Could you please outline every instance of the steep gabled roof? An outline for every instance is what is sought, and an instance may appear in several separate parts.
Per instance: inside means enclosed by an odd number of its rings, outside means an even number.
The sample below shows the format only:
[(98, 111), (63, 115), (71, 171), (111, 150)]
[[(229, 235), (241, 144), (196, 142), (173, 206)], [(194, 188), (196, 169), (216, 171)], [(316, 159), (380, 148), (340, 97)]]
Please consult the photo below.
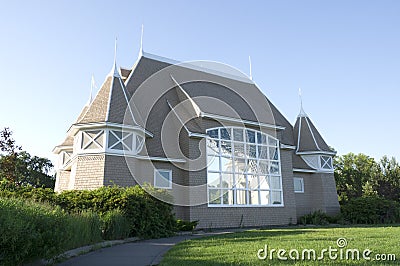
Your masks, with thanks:
[[(125, 87), (125, 85), (121, 76), (114, 62), (114, 66), (110, 73), (106, 78), (96, 96), (89, 106), (84, 108), (76, 123), (77, 124), (108, 122), (119, 124), (137, 125), (136, 120), (138, 120), (138, 115), (132, 105), (129, 101), (130, 97)], [(128, 73), (124, 70), (125, 75)]]
[(301, 153), (314, 152), (322, 152), (322, 153), (326, 152), (330, 153), (334, 152), (330, 148), (326, 143), (308, 116), (304, 111), (302, 107), (299, 114), (294, 127), (294, 134), (295, 146), (297, 144), (296, 153), (303, 152)]

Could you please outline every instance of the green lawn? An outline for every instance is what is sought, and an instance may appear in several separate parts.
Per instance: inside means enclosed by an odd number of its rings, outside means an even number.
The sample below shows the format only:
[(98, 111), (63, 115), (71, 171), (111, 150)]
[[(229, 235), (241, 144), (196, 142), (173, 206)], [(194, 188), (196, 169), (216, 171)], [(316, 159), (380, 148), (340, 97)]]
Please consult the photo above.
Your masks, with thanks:
[[(400, 265), (400, 225), (396, 226), (350, 227), (304, 227), (261, 230), (252, 230), (240, 233), (236, 233), (191, 240), (180, 243), (171, 249), (164, 257), (160, 265), (256, 265), (352, 265)], [(273, 249), (285, 249), (286, 253), (281, 257), (288, 257), (287, 261), (278, 260), (277, 250), (272, 255), (272, 260), (268, 257), (264, 260), (260, 260), (257, 255), (259, 250), (263, 248), (268, 245), (268, 254)], [(315, 249), (317, 261), (301, 260), (303, 249)], [(397, 261), (393, 262), (375, 260), (375, 256), (379, 254), (395, 254)], [(346, 252), (350, 249), (358, 249), (360, 253), (360, 260), (346, 260)], [(330, 260), (328, 251), (324, 253), (324, 260), (317, 260), (323, 249), (338, 249), (336, 253), (332, 250), (330, 255), (334, 258), (335, 254), (339, 257), (335, 260)], [(289, 259), (289, 253), (293, 248), (298, 250), (300, 260)], [(339, 248), (337, 242), (338, 238), (346, 238), (347, 246)], [(372, 251), (369, 255), (371, 261), (364, 260), (362, 254), (366, 248)], [(291, 256), (296, 258), (296, 252), (292, 250)], [(343, 260), (340, 259), (340, 249), (343, 253)], [(308, 252), (303, 253), (307, 259)]]

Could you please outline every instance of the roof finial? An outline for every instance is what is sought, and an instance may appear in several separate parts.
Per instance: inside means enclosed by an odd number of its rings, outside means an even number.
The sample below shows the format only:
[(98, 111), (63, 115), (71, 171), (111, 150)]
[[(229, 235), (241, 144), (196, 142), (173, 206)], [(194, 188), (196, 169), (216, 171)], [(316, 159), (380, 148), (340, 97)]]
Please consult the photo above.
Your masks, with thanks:
[(116, 64), (117, 48), (117, 36), (115, 39), (115, 43), (114, 58), (114, 63), (112, 71), (113, 72), (113, 76), (116, 77), (120, 77), (120, 75)]
[(252, 73), (252, 67), (251, 58), (249, 55), (249, 77), (252, 81), (253, 80)]
[(142, 23), (141, 32), (140, 47), (140, 55), (143, 55), (143, 40), (144, 30), (144, 26)]
[(91, 86), (89, 98), (87, 104), (88, 105), (90, 105), (92, 103), (93, 99), (93, 89), (97, 88), (96, 87), (94, 77), (94, 76), (92, 73), (91, 80)]
[(307, 115), (304, 111), (303, 107), (302, 94), (301, 88), (299, 88), (299, 92), (300, 104), (300, 112), (298, 116), (301, 117), (306, 117)]

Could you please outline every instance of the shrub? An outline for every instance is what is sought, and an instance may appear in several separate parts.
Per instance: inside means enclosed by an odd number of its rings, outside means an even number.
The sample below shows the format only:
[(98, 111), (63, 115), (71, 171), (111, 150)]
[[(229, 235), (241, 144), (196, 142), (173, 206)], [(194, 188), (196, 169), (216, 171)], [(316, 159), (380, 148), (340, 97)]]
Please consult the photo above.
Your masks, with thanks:
[(347, 203), (341, 206), (341, 210), (344, 218), (350, 222), (354, 224), (367, 224), (390, 223), (396, 223), (400, 222), (400, 205), (398, 202), (381, 198), (377, 196), (371, 196), (369, 197), (362, 197), (349, 200)]
[(179, 220), (179, 218), (176, 222), (176, 230), (179, 231), (193, 231), (197, 225), (198, 223), (198, 221), (189, 221)]
[(13, 198), (6, 199), (0, 197), (0, 265), (17, 265), (35, 260), (41, 258), (50, 258), (66, 250), (96, 242), (101, 241), (100, 221), (98, 215), (88, 212), (70, 215), (61, 210), (61, 208)]
[(324, 225), (329, 224), (330, 217), (325, 213), (320, 210), (318, 210), (300, 217), (300, 223), (302, 223), (304, 225), (308, 224), (319, 225)]
[(114, 210), (106, 212), (101, 218), (102, 222), (102, 231), (103, 239), (111, 240), (112, 239), (123, 239), (129, 236), (130, 230), (130, 222), (120, 210)]

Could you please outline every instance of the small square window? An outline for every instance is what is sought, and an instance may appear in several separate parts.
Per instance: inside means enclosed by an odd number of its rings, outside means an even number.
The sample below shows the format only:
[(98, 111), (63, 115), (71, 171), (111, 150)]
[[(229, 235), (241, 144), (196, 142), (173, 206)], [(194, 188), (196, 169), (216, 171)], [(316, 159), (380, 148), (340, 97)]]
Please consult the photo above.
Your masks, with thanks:
[(304, 182), (303, 178), (300, 178), (294, 177), (294, 192), (297, 193), (304, 193)]
[(170, 170), (165, 170), (155, 169), (154, 176), (154, 187), (158, 188), (171, 189), (172, 187), (172, 171)]

